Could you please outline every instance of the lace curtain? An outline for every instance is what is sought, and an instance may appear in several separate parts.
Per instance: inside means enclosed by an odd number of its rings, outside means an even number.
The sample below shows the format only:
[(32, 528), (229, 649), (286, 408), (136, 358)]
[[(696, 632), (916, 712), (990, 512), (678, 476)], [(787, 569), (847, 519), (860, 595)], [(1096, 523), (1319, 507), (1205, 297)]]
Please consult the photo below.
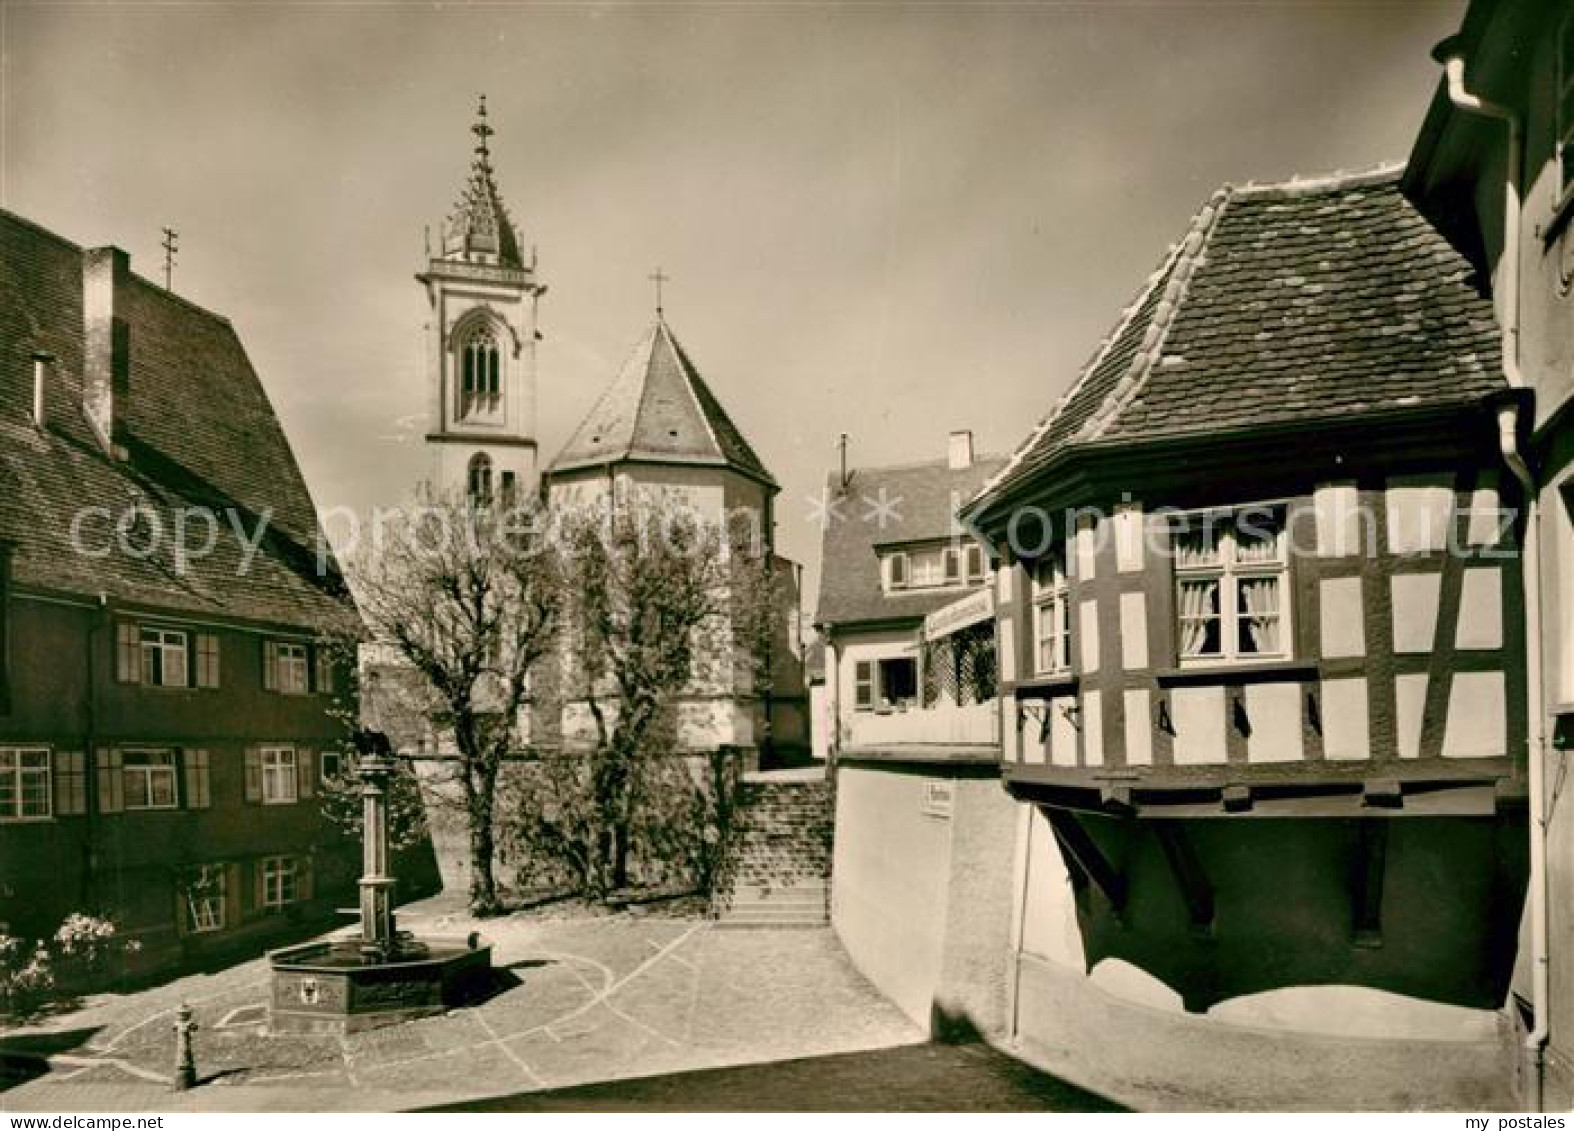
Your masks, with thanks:
[(1275, 654), (1280, 652), (1279, 582), (1277, 578), (1242, 579), (1239, 584), (1240, 600), (1241, 642), (1242, 651), (1264, 654)]

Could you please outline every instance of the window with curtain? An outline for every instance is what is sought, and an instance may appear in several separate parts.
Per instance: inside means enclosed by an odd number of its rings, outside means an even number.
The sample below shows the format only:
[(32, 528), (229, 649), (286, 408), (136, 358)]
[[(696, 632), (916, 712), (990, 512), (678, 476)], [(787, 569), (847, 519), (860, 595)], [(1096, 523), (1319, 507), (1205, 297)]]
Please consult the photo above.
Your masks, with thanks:
[(501, 351), (495, 334), (491, 326), (481, 326), (470, 333), (459, 346), (460, 382), (460, 397), (459, 414), (461, 418), (497, 413), (501, 402)]
[(1035, 630), (1035, 669), (1038, 674), (1059, 674), (1070, 670), (1069, 591), (1064, 549), (1062, 545), (1039, 561), (1034, 569), (1033, 584)]
[(1256, 506), (1232, 512), (1211, 512), (1190, 517), (1174, 531), (1172, 542), (1176, 587), (1177, 651), (1182, 662), (1216, 661), (1220, 662), (1286, 658), (1289, 654), (1287, 597), (1288, 569), (1285, 539), (1285, 516), (1282, 506)]

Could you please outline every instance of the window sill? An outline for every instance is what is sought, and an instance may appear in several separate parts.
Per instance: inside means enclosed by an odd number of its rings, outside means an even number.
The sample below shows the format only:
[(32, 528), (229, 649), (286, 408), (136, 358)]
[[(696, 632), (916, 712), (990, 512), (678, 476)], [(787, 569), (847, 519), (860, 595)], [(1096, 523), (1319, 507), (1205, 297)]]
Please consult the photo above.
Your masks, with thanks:
[(1045, 699), (1061, 694), (1076, 691), (1079, 686), (1080, 677), (1074, 673), (1068, 672), (1036, 677), (1018, 682), (1013, 686), (1013, 693), (1016, 699)]
[(1318, 664), (1304, 661), (1270, 661), (1255, 663), (1224, 663), (1163, 669), (1154, 673), (1160, 687), (1188, 686), (1201, 684), (1291, 682), (1317, 677)]
[(51, 823), (57, 819), (54, 814), (48, 815), (11, 817), (0, 817), (0, 825), (17, 825)]

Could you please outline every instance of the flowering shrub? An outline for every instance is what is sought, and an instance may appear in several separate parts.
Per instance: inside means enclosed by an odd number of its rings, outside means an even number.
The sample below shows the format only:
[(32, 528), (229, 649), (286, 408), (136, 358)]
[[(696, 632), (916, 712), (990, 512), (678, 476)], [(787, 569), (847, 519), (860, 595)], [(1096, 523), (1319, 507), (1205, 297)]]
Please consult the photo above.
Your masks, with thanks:
[(73, 912), (60, 926), (53, 937), (53, 948), (63, 965), (84, 976), (91, 976), (99, 971), (107, 958), (114, 952), (135, 953), (140, 947), (138, 940), (127, 940), (117, 943), (117, 928), (111, 920)]
[(29, 941), (0, 932), (0, 1009), (12, 1013), (26, 1013), (47, 996), (54, 984), (53, 964), (48, 948), (40, 941)]
[(116, 926), (111, 920), (73, 912), (48, 940), (28, 940), (0, 932), (0, 1013), (23, 1015), (32, 1012), (49, 999), (60, 981), (83, 982), (100, 974), (111, 955), (136, 953), (141, 947), (137, 940), (120, 940)]

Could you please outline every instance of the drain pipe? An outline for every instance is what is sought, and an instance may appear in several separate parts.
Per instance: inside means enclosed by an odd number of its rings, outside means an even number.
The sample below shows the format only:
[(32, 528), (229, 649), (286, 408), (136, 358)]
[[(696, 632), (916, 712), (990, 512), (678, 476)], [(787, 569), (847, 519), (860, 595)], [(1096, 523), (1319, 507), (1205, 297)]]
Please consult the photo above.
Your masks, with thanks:
[[(1534, 399), (1521, 395), (1497, 408), (1501, 456), (1521, 488), (1526, 509), (1522, 567), (1527, 634), (1529, 839), (1532, 983), (1532, 1025), (1524, 1040), (1524, 1054), (1531, 1085), (1532, 1111), (1543, 1111), (1545, 1052), (1549, 1029), (1548, 881), (1547, 877), (1546, 738), (1543, 674), (1543, 638), (1540, 565), (1541, 519), (1536, 478), (1520, 446), (1522, 412)], [(1458, 37), (1451, 37), (1434, 49), (1434, 57), (1444, 65), (1450, 102), (1467, 112), (1504, 123), (1509, 131), (1505, 151), (1503, 245), (1498, 293), (1502, 303), (1502, 367), (1512, 390), (1529, 389), (1520, 366), (1520, 284), (1522, 123), (1513, 110), (1470, 93), (1465, 84), (1465, 62)]]

